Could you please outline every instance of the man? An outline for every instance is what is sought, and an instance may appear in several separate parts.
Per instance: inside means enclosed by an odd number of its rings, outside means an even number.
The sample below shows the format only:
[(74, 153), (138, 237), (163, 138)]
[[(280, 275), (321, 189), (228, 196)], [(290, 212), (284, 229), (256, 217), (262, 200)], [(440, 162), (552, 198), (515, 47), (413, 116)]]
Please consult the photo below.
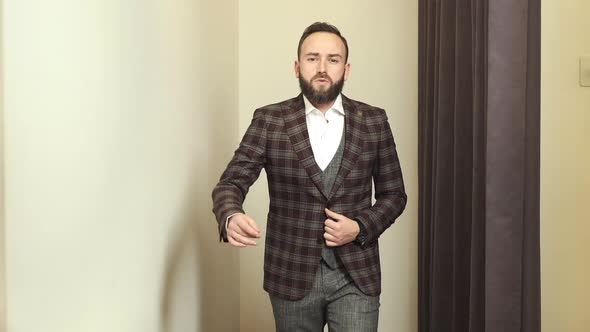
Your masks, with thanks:
[[(330, 331), (376, 331), (381, 285), (378, 238), (403, 211), (407, 199), (393, 137), (384, 110), (348, 98), (340, 93), (350, 73), (347, 42), (336, 27), (325, 23), (314, 23), (305, 30), (299, 42), (295, 71), (302, 93), (293, 99), (256, 109), (250, 125), (233, 157), (213, 192), (214, 212), (219, 225), (220, 239), (238, 247), (252, 246), (260, 236), (260, 230), (255, 221), (243, 211), (242, 204), (250, 187), (264, 167), (268, 178), (270, 209), (268, 214), (264, 261), (264, 288), (269, 294), (278, 331), (322, 331), (327, 322)], [(372, 204), (372, 181), (374, 181), (376, 203)]]

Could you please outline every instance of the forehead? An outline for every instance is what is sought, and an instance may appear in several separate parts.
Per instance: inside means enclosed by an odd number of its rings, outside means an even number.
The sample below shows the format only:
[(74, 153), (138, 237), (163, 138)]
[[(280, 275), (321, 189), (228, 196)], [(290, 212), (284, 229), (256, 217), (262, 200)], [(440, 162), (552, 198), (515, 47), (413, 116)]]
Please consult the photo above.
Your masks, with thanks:
[(343, 42), (340, 37), (335, 34), (327, 32), (317, 32), (310, 35), (303, 41), (301, 49), (301, 54), (303, 55), (309, 53), (332, 54), (339, 54), (344, 56), (346, 51), (345, 46)]

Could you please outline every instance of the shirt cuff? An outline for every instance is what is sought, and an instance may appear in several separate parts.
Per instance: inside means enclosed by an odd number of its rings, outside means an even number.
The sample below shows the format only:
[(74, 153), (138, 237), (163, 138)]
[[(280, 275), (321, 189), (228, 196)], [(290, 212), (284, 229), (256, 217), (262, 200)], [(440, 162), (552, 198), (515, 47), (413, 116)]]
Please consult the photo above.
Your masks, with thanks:
[(228, 226), (230, 218), (238, 214), (240, 214), (240, 212), (236, 213), (234, 213), (230, 215), (226, 218), (225, 226), (226, 234), (227, 232)]

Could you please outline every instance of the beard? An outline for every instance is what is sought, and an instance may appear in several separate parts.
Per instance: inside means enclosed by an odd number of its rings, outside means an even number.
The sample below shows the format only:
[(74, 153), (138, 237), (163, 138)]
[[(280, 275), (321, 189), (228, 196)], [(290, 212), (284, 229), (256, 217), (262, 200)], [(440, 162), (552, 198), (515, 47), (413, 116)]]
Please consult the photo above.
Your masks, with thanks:
[(303, 78), (301, 74), (299, 76), (299, 83), (301, 91), (306, 98), (313, 104), (324, 104), (329, 103), (335, 100), (342, 91), (344, 84), (344, 73), (341, 78), (341, 79), (331, 84), (328, 88), (322, 89), (318, 89), (314, 88), (311, 82), (316, 79), (321, 78), (332, 81), (327, 75), (316, 75), (308, 81)]

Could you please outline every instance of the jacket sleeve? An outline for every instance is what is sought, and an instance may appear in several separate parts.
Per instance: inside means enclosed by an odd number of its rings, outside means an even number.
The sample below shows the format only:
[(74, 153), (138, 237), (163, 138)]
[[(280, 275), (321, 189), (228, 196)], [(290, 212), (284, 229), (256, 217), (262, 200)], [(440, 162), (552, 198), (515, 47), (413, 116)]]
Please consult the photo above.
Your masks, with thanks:
[(401, 215), (407, 203), (407, 196), (405, 192), (402, 174), (394, 140), (385, 112), (381, 110), (383, 119), (380, 134), (377, 159), (372, 172), (375, 190), (375, 204), (369, 208), (361, 211), (354, 219), (362, 224), (366, 233), (366, 237), (364, 243), (369, 243), (374, 241), (389, 227), (393, 224), (397, 217)]
[(243, 137), (239, 146), (214, 189), (212, 193), (213, 205), (213, 212), (217, 220), (219, 229), (220, 241), (228, 242), (225, 226), (226, 220), (230, 215), (237, 213), (244, 213), (242, 206), (247, 193), (251, 185), (255, 182), (266, 162), (266, 123), (263, 112), (260, 109), (255, 111), (253, 118), (249, 127)]

